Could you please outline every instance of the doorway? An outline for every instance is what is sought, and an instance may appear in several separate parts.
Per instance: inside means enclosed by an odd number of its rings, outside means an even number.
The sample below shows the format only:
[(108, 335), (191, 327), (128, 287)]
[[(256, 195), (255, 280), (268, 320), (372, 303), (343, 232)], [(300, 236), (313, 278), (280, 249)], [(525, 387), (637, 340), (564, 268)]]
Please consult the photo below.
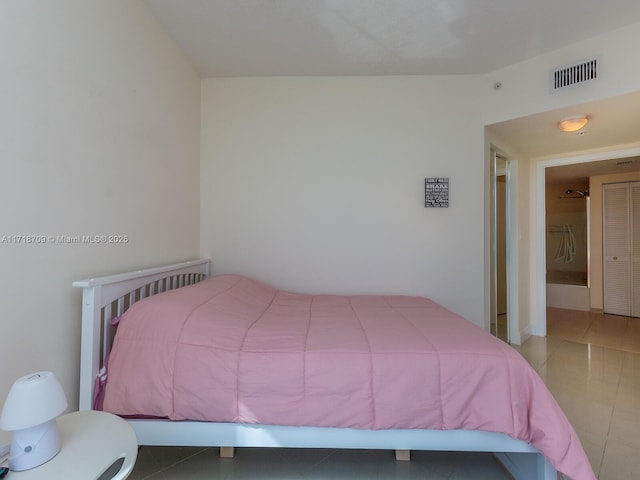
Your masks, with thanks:
[(510, 232), (511, 228), (510, 215), (510, 161), (503, 155), (492, 149), (491, 174), (491, 269), (490, 275), (491, 279), (490, 330), (493, 335), (508, 343), (511, 341), (511, 330), (510, 326), (511, 320), (509, 258), (510, 260)]
[(546, 234), (546, 285), (547, 307), (586, 311), (590, 311), (590, 252), (591, 248), (590, 235), (590, 183), (589, 176), (576, 173), (576, 166), (546, 168), (545, 200), (546, 222), (544, 226)]
[[(536, 292), (533, 307), (533, 321), (531, 327), (531, 334), (538, 336), (547, 336), (546, 310), (547, 306), (547, 291), (546, 287), (547, 273), (546, 234), (546, 200), (545, 196), (546, 184), (546, 169), (550, 167), (565, 166), (571, 166), (571, 170), (575, 172), (589, 169), (592, 173), (586, 175), (590, 178), (591, 201), (592, 211), (596, 211), (601, 208), (601, 203), (602, 182), (594, 183), (592, 175), (620, 175), (624, 177), (638, 175), (637, 160), (640, 155), (640, 147), (634, 147), (629, 149), (596, 153), (541, 161), (536, 164), (536, 231), (535, 248), (532, 252), (536, 260), (536, 266), (534, 288)], [(602, 294), (603, 290), (602, 273), (602, 219), (596, 217), (589, 230), (598, 234), (591, 237), (592, 241), (589, 260), (591, 273), (589, 277), (590, 297), (590, 309), (602, 310)]]

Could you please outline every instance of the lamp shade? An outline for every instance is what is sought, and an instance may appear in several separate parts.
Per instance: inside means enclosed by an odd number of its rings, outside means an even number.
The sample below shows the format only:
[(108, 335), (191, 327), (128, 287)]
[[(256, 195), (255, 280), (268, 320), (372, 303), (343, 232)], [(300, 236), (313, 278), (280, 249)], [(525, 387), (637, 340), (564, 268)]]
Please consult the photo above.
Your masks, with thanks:
[(41, 371), (24, 376), (15, 381), (6, 399), (0, 418), (0, 429), (8, 431), (16, 431), (39, 425), (55, 418), (65, 411), (67, 407), (67, 400), (63, 389), (53, 372)]

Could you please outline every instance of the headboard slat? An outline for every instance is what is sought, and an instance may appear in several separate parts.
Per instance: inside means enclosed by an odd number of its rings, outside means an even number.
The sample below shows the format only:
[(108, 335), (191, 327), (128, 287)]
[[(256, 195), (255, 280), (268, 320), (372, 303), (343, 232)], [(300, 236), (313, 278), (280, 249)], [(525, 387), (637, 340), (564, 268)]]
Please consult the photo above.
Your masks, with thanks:
[[(114, 275), (72, 282), (73, 287), (83, 288), (82, 313), (80, 391), (79, 406), (81, 410), (90, 410), (93, 405), (93, 388), (99, 369), (104, 365), (104, 361), (110, 350), (113, 334), (112, 319), (123, 314), (137, 300), (169, 290), (201, 281), (209, 275), (210, 259), (201, 259), (192, 261)], [(186, 276), (192, 276), (193, 281), (185, 281)]]

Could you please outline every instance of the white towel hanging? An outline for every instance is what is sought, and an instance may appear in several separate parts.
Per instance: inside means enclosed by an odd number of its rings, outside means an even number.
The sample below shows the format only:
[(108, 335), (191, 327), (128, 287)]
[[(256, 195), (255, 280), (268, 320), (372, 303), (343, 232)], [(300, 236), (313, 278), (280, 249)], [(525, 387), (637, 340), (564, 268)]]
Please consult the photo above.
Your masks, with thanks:
[(565, 223), (562, 227), (562, 233), (559, 245), (556, 253), (555, 260), (557, 262), (569, 263), (573, 261), (576, 253), (576, 249), (575, 238), (571, 226)]

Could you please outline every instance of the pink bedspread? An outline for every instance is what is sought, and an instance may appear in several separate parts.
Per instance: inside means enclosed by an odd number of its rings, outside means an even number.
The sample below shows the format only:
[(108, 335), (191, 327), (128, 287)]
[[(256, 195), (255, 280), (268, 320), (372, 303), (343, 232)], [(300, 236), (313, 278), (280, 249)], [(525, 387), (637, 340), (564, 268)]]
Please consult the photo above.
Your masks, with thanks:
[(462, 429), (496, 431), (529, 442), (547, 457), (555, 468), (576, 480), (590, 480), (596, 478), (574, 430), (540, 378), (514, 349), (427, 298), (399, 296), (317, 296), (288, 293), (241, 276), (223, 274), (195, 285), (154, 296), (134, 304), (121, 319), (111, 355), (103, 409), (122, 415), (149, 415), (173, 419), (371, 429)]

